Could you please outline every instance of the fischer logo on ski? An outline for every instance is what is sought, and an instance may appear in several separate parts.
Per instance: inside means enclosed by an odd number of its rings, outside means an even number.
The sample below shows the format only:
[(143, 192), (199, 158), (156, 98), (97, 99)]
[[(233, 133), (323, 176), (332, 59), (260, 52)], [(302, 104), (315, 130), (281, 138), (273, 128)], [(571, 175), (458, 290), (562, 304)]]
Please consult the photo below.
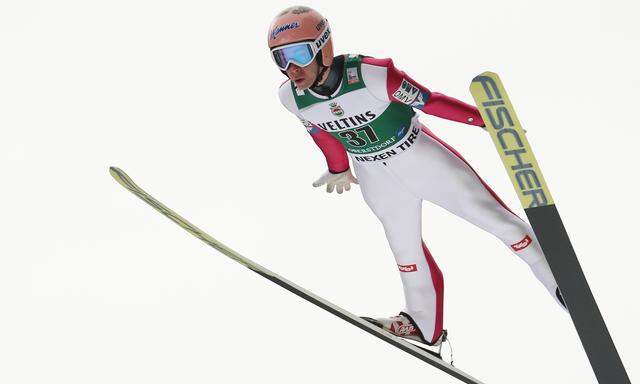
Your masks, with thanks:
[[(485, 72), (474, 78), (470, 86), (470, 90), (515, 189), (558, 286), (559, 299), (568, 310), (594, 372), (600, 384), (630, 384), (629, 378), (604, 321), (581, 267), (546, 183), (505, 89), (498, 75), (491, 72)], [(521, 241), (511, 247), (525, 248), (525, 242)]]
[(483, 74), (474, 78), (474, 84), (482, 87), (484, 99), (478, 106), (488, 128), (497, 132), (491, 135), (513, 183), (517, 187), (518, 195), (523, 206), (530, 208), (550, 205), (554, 203), (541, 172), (517, 117), (512, 111), (510, 104), (492, 76)]

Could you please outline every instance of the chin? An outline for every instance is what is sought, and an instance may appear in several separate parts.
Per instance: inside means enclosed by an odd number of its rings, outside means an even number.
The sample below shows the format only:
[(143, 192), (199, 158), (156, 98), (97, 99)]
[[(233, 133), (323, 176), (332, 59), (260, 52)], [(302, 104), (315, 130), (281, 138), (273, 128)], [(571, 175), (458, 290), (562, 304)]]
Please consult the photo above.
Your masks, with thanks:
[(310, 88), (313, 83), (314, 82), (306, 82), (299, 84), (294, 83), (295, 86), (298, 90), (303, 91), (309, 88)]
[(302, 91), (306, 90), (310, 88), (311, 84), (305, 84), (301, 85), (295, 85), (295, 86), (298, 90)]

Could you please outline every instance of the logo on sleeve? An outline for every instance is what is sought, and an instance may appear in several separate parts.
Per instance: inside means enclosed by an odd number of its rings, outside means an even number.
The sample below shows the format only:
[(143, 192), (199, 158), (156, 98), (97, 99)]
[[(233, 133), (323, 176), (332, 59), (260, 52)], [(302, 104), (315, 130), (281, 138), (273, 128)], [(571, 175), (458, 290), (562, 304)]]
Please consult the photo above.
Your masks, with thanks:
[(354, 84), (359, 82), (359, 77), (357, 72), (357, 68), (351, 67), (349, 68), (347, 68), (347, 80), (349, 85)]
[(527, 234), (522, 240), (517, 243), (511, 245), (511, 248), (515, 251), (519, 251), (524, 249), (530, 245), (532, 241), (532, 240)]
[(417, 271), (417, 265), (415, 264), (411, 264), (409, 265), (398, 265), (400, 272), (413, 272)]
[(313, 134), (317, 132), (318, 130), (318, 128), (312, 124), (312, 123), (305, 119), (301, 118), (300, 119), (300, 120), (310, 134)]
[(396, 99), (401, 102), (412, 107), (421, 109), (424, 105), (426, 100), (428, 99), (428, 95), (417, 87), (405, 79), (404, 78), (400, 86), (393, 94)]

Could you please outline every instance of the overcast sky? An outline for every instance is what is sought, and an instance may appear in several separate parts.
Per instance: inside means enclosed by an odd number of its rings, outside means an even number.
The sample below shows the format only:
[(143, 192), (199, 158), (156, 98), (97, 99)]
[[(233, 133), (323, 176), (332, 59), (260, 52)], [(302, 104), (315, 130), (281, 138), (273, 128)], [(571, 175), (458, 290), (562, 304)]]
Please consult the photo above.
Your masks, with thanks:
[[(167, 1), (5, 0), (0, 3), (0, 205), (0, 383), (298, 383), (391, 382), (456, 383), (454, 379), (287, 292), (204, 245), (121, 188), (108, 174), (108, 165), (118, 165), (157, 198), (235, 250), (356, 314), (389, 317), (403, 308), (400, 278), (381, 226), (362, 199), (359, 187), (344, 195), (328, 194), (310, 185), (327, 168), (324, 159), (298, 120), (279, 104), (277, 88), (284, 79), (271, 60), (266, 45), (267, 28), (274, 15), (291, 3), (280, 1), (258, 2)], [(539, 162), (594, 293), (632, 380), (640, 375), (640, 325), (638, 228), (637, 109), (639, 82), (637, 3), (624, 1), (552, 1), (378, 2), (325, 0), (308, 2), (330, 20), (336, 53), (356, 53), (393, 58), (397, 66), (430, 89), (472, 103), (468, 87), (472, 77), (488, 69), (500, 73)], [(572, 324), (522, 263), (497, 238), (426, 202), (423, 216), (424, 238), (445, 275), (445, 324), (453, 341), (457, 366), (488, 383), (596, 383)], [(511, 208), (525, 217), (489, 136), (479, 128), (424, 116), (421, 121), (462, 153)]]

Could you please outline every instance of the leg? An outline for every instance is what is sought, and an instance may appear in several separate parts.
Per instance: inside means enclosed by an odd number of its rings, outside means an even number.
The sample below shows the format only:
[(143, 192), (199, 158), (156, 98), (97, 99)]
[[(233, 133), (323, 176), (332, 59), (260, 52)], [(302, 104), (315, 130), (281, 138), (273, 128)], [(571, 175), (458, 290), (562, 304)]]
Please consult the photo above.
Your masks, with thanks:
[(406, 303), (405, 311), (415, 320), (426, 342), (431, 343), (437, 340), (443, 329), (443, 279), (442, 274), (421, 238), (421, 199), (414, 196), (394, 179), (385, 166), (377, 165), (355, 167), (364, 199), (383, 225), (385, 233), (399, 269), (403, 285)]
[(456, 151), (424, 128), (423, 132), (409, 156), (399, 158), (393, 165), (393, 171), (415, 193), (459, 216), (499, 238), (517, 256), (527, 263), (536, 277), (559, 303), (556, 291), (557, 285), (531, 227), (509, 209)]

